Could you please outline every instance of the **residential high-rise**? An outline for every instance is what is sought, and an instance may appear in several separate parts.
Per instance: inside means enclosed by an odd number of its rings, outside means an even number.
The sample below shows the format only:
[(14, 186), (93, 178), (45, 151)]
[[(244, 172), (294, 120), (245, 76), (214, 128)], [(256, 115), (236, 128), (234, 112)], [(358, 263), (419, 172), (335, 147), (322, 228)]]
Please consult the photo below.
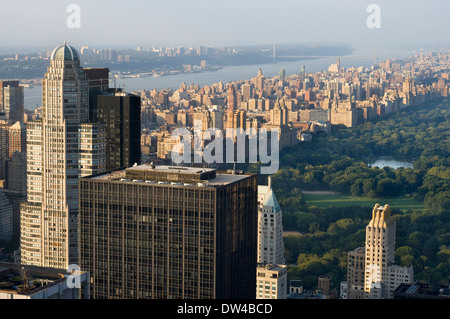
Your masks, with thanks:
[(227, 113), (227, 117), (226, 128), (230, 128), (236, 130), (240, 128), (242, 128), (245, 132), (246, 128), (246, 114), (247, 114), (245, 110), (237, 110), (233, 111), (228, 111)]
[(95, 299), (112, 298), (127, 298), (228, 299), (255, 298), (256, 273), (257, 189), (257, 175), (219, 172), (213, 169), (208, 169), (144, 164), (117, 171), (112, 171), (80, 179), (80, 267), (91, 274), (91, 297)]
[(241, 90), (242, 88), (242, 96), (244, 100), (247, 100), (251, 98), (252, 96), (252, 89), (253, 89), (251, 84), (245, 83), (247, 84), (243, 84)]
[(10, 123), (14, 123), (18, 121), (24, 121), (24, 87), (19, 85), (19, 81), (0, 81), (0, 113), (4, 113), (9, 124)]
[(9, 157), (12, 157), (15, 152), (21, 152), (25, 153), (26, 151), (26, 125), (22, 122), (24, 121), (17, 121), (17, 122), (9, 127), (9, 145), (8, 149)]
[(105, 145), (104, 124), (89, 123), (88, 83), (85, 73), (81, 67), (78, 52), (71, 46), (65, 43), (55, 48), (52, 53), (49, 67), (42, 82), (43, 120), (27, 122), (27, 201), (21, 204), (21, 260), (23, 264), (66, 269), (69, 265), (78, 263), (78, 240), (77, 236), (78, 204), (78, 180), (79, 176), (95, 174), (105, 169), (104, 149)]
[(0, 120), (0, 180), (4, 180), (6, 175), (6, 170), (5, 161), (8, 159), (9, 155), (9, 129), (11, 125), (6, 122), (1, 122)]
[(358, 248), (354, 251), (349, 253), (348, 258), (348, 299), (393, 299), (393, 293), (398, 286), (403, 283), (412, 283), (413, 279), (413, 266), (405, 267), (395, 264), (395, 240), (396, 234), (395, 223), (391, 216), (391, 211), (389, 205), (381, 206), (377, 203), (373, 210), (371, 220), (366, 228), (366, 242), (365, 247)]
[(365, 247), (359, 247), (352, 251), (348, 252), (347, 261), (347, 299), (365, 299), (365, 293), (364, 288), (365, 284)]
[(396, 232), (395, 223), (390, 214), (390, 208), (388, 205), (382, 206), (376, 204), (373, 210), (371, 220), (366, 228), (366, 239), (365, 252), (366, 256), (365, 263), (365, 284), (364, 289), (366, 293), (366, 298), (373, 299), (391, 299), (394, 291), (400, 283), (410, 283), (413, 279), (413, 271), (412, 267), (402, 267), (395, 264), (395, 242)]
[(282, 212), (271, 186), (271, 177), (269, 176), (268, 181), (268, 185), (258, 185), (258, 255), (257, 257), (258, 263), (267, 264), (285, 264), (282, 218)]
[(366, 228), (366, 244), (365, 248), (366, 252), (365, 271), (365, 291), (370, 296), (381, 298), (387, 296), (386, 282), (390, 278), (386, 278), (388, 265), (393, 264), (395, 260), (395, 243), (396, 231), (395, 224), (390, 215), (390, 210), (389, 206), (381, 207), (380, 205), (376, 205), (373, 210), (371, 220)]
[(26, 200), (26, 128), (24, 122), (18, 121), (14, 124), (10, 124), (4, 123), (0, 124), (0, 180), (3, 180), (4, 191), (12, 206), (13, 206), (14, 224), (14, 239), (18, 238), (20, 228), (19, 224), (20, 214), (20, 202)]
[(256, 77), (252, 78), (252, 82), (254, 83), (256, 89), (261, 90), (265, 89), (264, 88), (265, 77), (264, 76), (261, 69), (259, 69)]
[(234, 85), (230, 85), (227, 92), (227, 103), (228, 111), (233, 111), (237, 110), (237, 104), (238, 106), (237, 99), (237, 94)]
[(141, 145), (140, 141), (141, 135), (141, 98), (133, 94), (117, 91), (113, 89), (98, 95), (93, 95), (91, 99), (92, 103), (90, 107), (93, 119), (101, 123), (105, 124), (106, 134), (106, 170), (112, 170), (120, 168), (129, 167), (135, 164), (141, 164)]
[(16, 152), (5, 162), (6, 170), (6, 184), (7, 188), (4, 190), (13, 208), (13, 233), (14, 239), (18, 239), (20, 234), (20, 203), (26, 201), (27, 197), (27, 159), (26, 152)]

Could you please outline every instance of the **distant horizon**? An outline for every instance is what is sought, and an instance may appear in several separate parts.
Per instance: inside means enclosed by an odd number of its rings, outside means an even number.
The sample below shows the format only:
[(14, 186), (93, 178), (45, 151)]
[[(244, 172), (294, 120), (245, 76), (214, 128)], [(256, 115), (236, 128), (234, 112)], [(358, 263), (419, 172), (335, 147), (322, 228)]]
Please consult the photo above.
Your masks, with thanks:
[(280, 0), (275, 3), (270, 0), (229, 0), (225, 3), (205, 0), (154, 0), (150, 1), (136, 0), (121, 1), (113, 0), (88, 1), (84, 0), (44, 0), (40, 1), (22, 0), (4, 3), (0, 12), (0, 27), (3, 31), (0, 51), (9, 54), (15, 50), (22, 52), (50, 50), (65, 40), (77, 47), (86, 45), (101, 48), (113, 47), (118, 48), (190, 46), (197, 47), (201, 45), (214, 47), (292, 43), (347, 43), (356, 48), (371, 47), (405, 49), (415, 48), (450, 47), (450, 39), (442, 35), (450, 28), (450, 21), (446, 15), (450, 10), (450, 0), (430, 0), (426, 2), (419, 0), (377, 0), (375, 6), (379, 8), (379, 26), (370, 25), (372, 0), (348, 0), (344, 1), (324, 0)]
[[(241, 47), (250, 47), (265, 46), (270, 47), (274, 45), (276, 46), (299, 45), (316, 45), (320, 46), (333, 45), (339, 46), (340, 45), (350, 47), (354, 52), (363, 51), (368, 51), (366, 52), (377, 50), (380, 54), (384, 51), (410, 51), (411, 53), (414, 51), (418, 52), (422, 49), (426, 52), (437, 51), (446, 51), (450, 50), (450, 44), (432, 44), (388, 45), (378, 47), (373, 45), (355, 45), (350, 43), (338, 42), (294, 42), (272, 43), (253, 43), (229, 45), (208, 45), (204, 44), (194, 45), (157, 45), (145, 46), (141, 44), (137, 44), (133, 46), (122, 45), (118, 44), (109, 46), (105, 45), (97, 45), (74, 43), (67, 41), (67, 43), (73, 46), (79, 51), (84, 45), (90, 48), (88, 49), (106, 49), (108, 48), (116, 50), (135, 50), (140, 46), (145, 53), (150, 48), (154, 47), (157, 48), (161, 47), (166, 48), (172, 47), (197, 48), (200, 46), (217, 48), (226, 47), (234, 48)], [(65, 41), (61, 42), (55, 42), (53, 46), (37, 47), (33, 46), (25, 47), (8, 47), (0, 46), (0, 55), (29, 54), (43, 53), (49, 51), (51, 51)]]

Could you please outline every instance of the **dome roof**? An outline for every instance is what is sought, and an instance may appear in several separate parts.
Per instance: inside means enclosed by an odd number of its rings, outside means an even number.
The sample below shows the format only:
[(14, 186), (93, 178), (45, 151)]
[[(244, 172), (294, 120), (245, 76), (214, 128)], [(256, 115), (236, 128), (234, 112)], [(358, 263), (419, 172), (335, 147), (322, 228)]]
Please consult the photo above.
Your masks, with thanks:
[(64, 42), (65, 43), (60, 45), (54, 49), (51, 56), (51, 60), (72, 61), (79, 60), (79, 55), (75, 48), (71, 47), (73, 46), (68, 45)]

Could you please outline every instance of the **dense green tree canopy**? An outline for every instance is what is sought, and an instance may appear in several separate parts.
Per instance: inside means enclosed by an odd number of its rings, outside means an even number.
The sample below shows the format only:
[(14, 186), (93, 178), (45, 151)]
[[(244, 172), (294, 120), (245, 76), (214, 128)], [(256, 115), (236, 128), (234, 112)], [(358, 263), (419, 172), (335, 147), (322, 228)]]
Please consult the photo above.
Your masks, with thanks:
[[(333, 126), (332, 135), (316, 135), (311, 142), (299, 144), (280, 153), (280, 170), (272, 176), (272, 184), (283, 211), (284, 230), (299, 231), (303, 236), (284, 237), (287, 263), (291, 265), (288, 277), (302, 280), (306, 289), (317, 288), (317, 279), (319, 275), (331, 274), (336, 287), (346, 279), (346, 260), (348, 251), (365, 245), (365, 229), (371, 217), (372, 207), (353, 206), (320, 208), (307, 205), (300, 190), (328, 190), (350, 195), (385, 199), (388, 204), (391, 197), (410, 196), (425, 203), (426, 211), (402, 211), (393, 207), (392, 215), (396, 223), (396, 263), (407, 266), (413, 265), (416, 279), (450, 284), (450, 171), (449, 167), (450, 149), (450, 103), (446, 98), (424, 105), (407, 108), (396, 114), (390, 114), (354, 128), (347, 128), (343, 126)], [(414, 162), (413, 168), (370, 167), (367, 163), (380, 156), (389, 156)]]

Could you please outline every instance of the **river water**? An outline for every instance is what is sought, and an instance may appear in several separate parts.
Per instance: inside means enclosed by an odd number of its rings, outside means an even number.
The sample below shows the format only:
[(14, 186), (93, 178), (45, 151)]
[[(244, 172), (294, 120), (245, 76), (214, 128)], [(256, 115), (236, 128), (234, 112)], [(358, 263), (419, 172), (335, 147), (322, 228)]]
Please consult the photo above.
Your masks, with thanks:
[[(186, 73), (157, 77), (128, 78), (116, 80), (117, 87), (124, 87), (125, 91), (129, 92), (133, 91), (157, 89), (178, 89), (184, 81), (187, 85), (193, 83), (201, 86), (210, 85), (220, 82), (227, 83), (233, 81), (252, 79), (257, 74), (260, 67), (263, 73), (267, 77), (273, 77), (279, 74), (280, 69), (285, 69), (286, 75), (299, 74), (304, 64), (306, 72), (315, 72), (326, 71), (331, 64), (336, 63), (336, 57), (323, 57), (321, 58), (284, 62), (280, 62), (268, 64), (225, 67), (217, 71), (194, 73)], [(375, 58), (372, 51), (368, 50), (358, 50), (352, 55), (340, 57), (340, 65), (345, 68), (362, 66), (370, 68), (374, 64)], [(35, 86), (32, 88), (26, 88), (24, 93), (25, 105), (26, 109), (35, 110), (41, 103), (41, 86)], [(411, 51), (403, 50), (389, 50), (381, 53), (384, 53), (376, 58), (378, 62), (382, 61), (389, 57), (391, 58), (406, 58), (411, 55)], [(110, 81), (110, 88), (113, 84)]]
[(377, 167), (381, 168), (386, 167), (386, 166), (391, 168), (396, 169), (400, 167), (409, 168), (413, 168), (413, 163), (410, 162), (397, 160), (392, 157), (381, 157), (377, 158), (374, 162), (368, 164), (370, 168), (371, 167)]

